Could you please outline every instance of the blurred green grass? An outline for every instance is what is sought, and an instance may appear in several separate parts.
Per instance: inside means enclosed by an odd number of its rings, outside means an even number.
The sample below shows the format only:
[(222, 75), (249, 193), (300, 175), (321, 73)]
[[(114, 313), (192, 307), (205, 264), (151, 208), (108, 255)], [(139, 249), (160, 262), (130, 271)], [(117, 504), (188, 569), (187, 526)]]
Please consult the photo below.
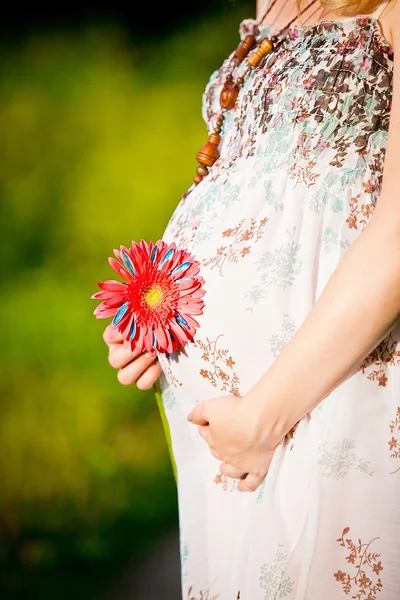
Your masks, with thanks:
[(158, 239), (182, 193), (190, 184), (195, 168), (195, 154), (207, 134), (200, 115), (201, 94), (208, 77), (238, 41), (238, 23), (245, 15), (246, 4), (208, 22), (199, 22), (187, 31), (160, 42), (157, 47), (139, 48), (127, 42), (121, 30), (92, 28), (80, 33), (37, 34), (18, 47), (1, 50), (0, 83), (0, 289), (2, 342), (1, 347), (0, 492), (0, 594), (2, 598), (100, 598), (106, 581), (127, 556), (140, 557), (169, 526), (177, 522), (176, 491), (163, 430), (153, 393), (120, 386), (106, 360), (106, 349), (100, 336), (106, 323), (96, 322), (92, 314), (95, 304), (90, 298), (97, 282), (112, 276), (106, 260), (114, 248), (139, 238)]

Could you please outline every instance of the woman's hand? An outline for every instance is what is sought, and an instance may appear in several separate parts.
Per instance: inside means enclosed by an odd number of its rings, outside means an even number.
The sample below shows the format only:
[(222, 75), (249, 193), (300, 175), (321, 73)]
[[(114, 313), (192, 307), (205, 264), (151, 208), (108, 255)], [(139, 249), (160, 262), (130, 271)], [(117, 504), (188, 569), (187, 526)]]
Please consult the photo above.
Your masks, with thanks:
[(152, 357), (144, 353), (137, 354), (131, 351), (129, 347), (125, 349), (123, 345), (123, 338), (119, 333), (111, 338), (109, 326), (104, 331), (103, 338), (109, 349), (109, 353), (108, 360), (111, 366), (118, 370), (117, 378), (122, 385), (129, 385), (136, 383), (139, 390), (150, 390), (162, 371), (156, 357)]
[(255, 406), (251, 405), (243, 398), (235, 396), (226, 396), (209, 400), (196, 406), (188, 418), (193, 424), (197, 424), (201, 436), (207, 443), (213, 455), (218, 459), (222, 461), (221, 472), (230, 477), (241, 479), (238, 484), (238, 489), (244, 491), (254, 491), (263, 481), (268, 471), (275, 450), (280, 441), (276, 439), (268, 430), (268, 426), (264, 419)]

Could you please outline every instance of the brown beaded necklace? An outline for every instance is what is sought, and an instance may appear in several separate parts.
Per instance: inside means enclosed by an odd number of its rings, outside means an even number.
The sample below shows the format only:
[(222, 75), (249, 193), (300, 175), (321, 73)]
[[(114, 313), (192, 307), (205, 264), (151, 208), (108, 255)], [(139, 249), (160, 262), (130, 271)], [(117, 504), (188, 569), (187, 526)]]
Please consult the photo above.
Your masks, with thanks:
[[(269, 39), (265, 38), (261, 40), (257, 47), (247, 56), (256, 44), (256, 39), (254, 35), (247, 35), (244, 40), (240, 43), (233, 55), (231, 71), (226, 77), (219, 99), (220, 105), (220, 109), (213, 132), (209, 135), (207, 143), (202, 146), (196, 156), (199, 166), (197, 167), (196, 174), (193, 180), (195, 185), (201, 182), (220, 155), (218, 147), (221, 140), (220, 134), (226, 111), (230, 110), (235, 106), (240, 87), (244, 82), (246, 76), (252, 68), (256, 68), (264, 57), (279, 46), (284, 41), (284, 36), (280, 38), (283, 34), (297, 18), (310, 8), (317, 0), (312, 0), (302, 11), (291, 20), (278, 32)], [(245, 58), (248, 64), (243, 74), (234, 81), (233, 71), (242, 63)], [(278, 0), (273, 0), (258, 22), (260, 26)]]

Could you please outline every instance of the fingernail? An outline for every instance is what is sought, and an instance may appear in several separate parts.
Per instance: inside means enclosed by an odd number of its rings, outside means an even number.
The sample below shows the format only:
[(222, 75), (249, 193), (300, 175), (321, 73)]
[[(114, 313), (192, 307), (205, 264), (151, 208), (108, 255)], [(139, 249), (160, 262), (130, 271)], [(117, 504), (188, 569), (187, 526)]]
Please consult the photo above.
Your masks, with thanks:
[(187, 419), (188, 421), (192, 421), (192, 414), (193, 414), (191, 411), (187, 417)]

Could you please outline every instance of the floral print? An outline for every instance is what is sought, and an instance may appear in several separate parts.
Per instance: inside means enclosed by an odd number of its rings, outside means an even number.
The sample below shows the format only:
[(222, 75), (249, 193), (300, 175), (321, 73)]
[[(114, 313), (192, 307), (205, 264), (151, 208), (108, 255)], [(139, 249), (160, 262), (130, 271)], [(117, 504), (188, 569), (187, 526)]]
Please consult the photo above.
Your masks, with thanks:
[[(364, 228), (367, 224), (370, 218), (373, 213), (375, 205), (372, 203), (362, 203), (360, 206), (360, 200), (361, 194), (357, 194), (354, 198), (351, 198), (350, 203), (350, 213), (346, 220), (349, 227), (350, 228), (358, 229), (359, 227)], [(370, 192), (371, 194), (372, 189), (371, 187)], [(368, 184), (364, 184), (365, 186)]]
[(362, 373), (366, 374), (369, 380), (378, 382), (379, 386), (385, 387), (388, 380), (387, 367), (392, 366), (400, 366), (400, 344), (398, 335), (395, 340), (391, 332), (366, 358), (361, 367)]
[(321, 473), (323, 477), (337, 479), (345, 477), (349, 472), (354, 470), (371, 476), (375, 473), (370, 467), (370, 462), (364, 459), (357, 458), (355, 451), (355, 440), (344, 439), (330, 449), (328, 449), (326, 441), (320, 449), (321, 457), (317, 462), (321, 467)]
[(194, 345), (203, 351), (201, 358), (204, 362), (209, 363), (209, 368), (203, 368), (199, 371), (201, 376), (209, 381), (213, 387), (218, 388), (223, 392), (226, 391), (234, 395), (240, 395), (238, 385), (240, 380), (234, 370), (235, 362), (227, 349), (219, 347), (219, 341), (222, 336), (222, 333), (213, 342), (208, 339), (204, 342), (197, 338)]
[(258, 222), (254, 219), (251, 219), (248, 227), (244, 227), (245, 219), (242, 219), (237, 226), (226, 230), (222, 234), (222, 238), (232, 238), (227, 240), (228, 245), (219, 247), (214, 257), (202, 261), (203, 266), (210, 266), (211, 269), (218, 267), (220, 275), (223, 275), (223, 269), (226, 262), (237, 263), (239, 259), (244, 257), (251, 252), (252, 245), (262, 238), (263, 231), (268, 219), (264, 218)]
[[(391, 422), (389, 428), (392, 435), (388, 443), (389, 449), (391, 453), (390, 456), (393, 459), (400, 460), (400, 406), (398, 406), (396, 412), (395, 416)], [(395, 471), (392, 471), (392, 474), (397, 474), (400, 470), (400, 464)]]
[(283, 349), (290, 340), (294, 333), (296, 328), (295, 322), (290, 318), (289, 314), (285, 314), (283, 320), (281, 327), (281, 335), (276, 334), (272, 335), (269, 339), (272, 354), (275, 357), (279, 356)]
[(283, 550), (283, 546), (279, 544), (274, 558), (272, 563), (264, 563), (261, 568), (260, 585), (265, 591), (265, 600), (273, 600), (290, 597), (292, 595), (294, 583), (289, 576), (286, 575), (285, 570), (287, 560), (287, 556)]
[[(185, 192), (166, 228), (163, 239), (189, 250), (200, 263), (206, 293), (204, 311), (194, 339), (182, 351), (159, 357), (167, 382), (162, 389), (177, 470), (184, 600), (343, 600), (397, 600), (400, 587), (400, 424), (400, 324), (394, 326), (351, 375), (288, 432), (275, 451), (268, 474), (255, 493), (240, 493), (236, 480), (224, 476), (198, 429), (186, 420), (195, 405), (216, 397), (233, 394), (244, 397), (270, 368), (299, 329), (346, 252), (369, 224), (380, 196), (391, 109), (394, 56), (375, 17), (360, 16), (290, 28), (282, 44), (244, 77), (235, 107), (226, 112), (221, 133), (220, 156), (201, 183)], [(235, 68), (232, 53), (210, 78), (203, 95), (203, 115), (209, 132), (215, 127), (221, 92), (227, 73), (239, 78), (246, 69), (245, 62)], [(259, 40), (274, 34), (274, 28), (248, 19), (240, 24), (240, 39), (251, 33)], [(374, 319), (374, 307), (359, 306), (367, 319)], [(307, 354), (298, 358), (308, 364)]]
[(213, 481), (216, 484), (224, 491), (232, 491), (236, 490), (237, 486), (237, 480), (228, 477), (221, 473), (217, 473)]
[(346, 537), (350, 531), (350, 527), (346, 527), (343, 531), (341, 537), (336, 541), (350, 552), (346, 558), (347, 564), (352, 565), (351, 574), (340, 570), (334, 573), (335, 580), (341, 584), (343, 592), (347, 596), (351, 594), (351, 598), (355, 600), (376, 600), (383, 587), (381, 576), (381, 572), (383, 568), (380, 558), (381, 554), (373, 550), (376, 543), (379, 538), (374, 538), (368, 543), (362, 543), (361, 538), (354, 542), (351, 538)]
[(219, 593), (215, 594), (210, 592), (209, 590), (203, 591), (200, 590), (198, 593), (194, 595), (193, 586), (190, 586), (187, 593), (186, 599), (189, 600), (217, 600), (221, 597)]
[[(264, 253), (259, 261), (257, 261), (258, 271), (262, 272), (260, 283), (254, 285), (246, 295), (254, 305), (260, 302), (265, 296), (269, 287), (274, 285), (283, 288), (293, 285), (297, 275), (301, 274), (302, 262), (299, 256), (301, 245), (296, 242), (295, 237), (295, 226), (291, 232), (287, 232), (289, 240), (278, 247)], [(247, 309), (252, 311), (252, 306)]]

